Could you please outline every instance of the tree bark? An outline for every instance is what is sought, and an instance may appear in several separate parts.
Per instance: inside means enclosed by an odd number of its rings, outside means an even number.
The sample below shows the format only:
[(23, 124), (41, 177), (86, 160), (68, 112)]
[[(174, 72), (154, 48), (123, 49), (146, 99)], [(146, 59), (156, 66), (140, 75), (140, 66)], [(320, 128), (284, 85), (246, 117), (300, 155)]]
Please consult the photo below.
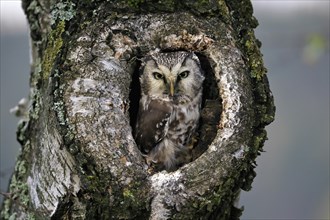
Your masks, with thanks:
[[(10, 197), (5, 200), (1, 214), (2, 219), (219, 219), (238, 219), (242, 210), (233, 206), (241, 189), (249, 190), (254, 177), (255, 159), (261, 150), (266, 137), (265, 126), (273, 121), (275, 109), (260, 51), (260, 42), (255, 38), (253, 30), (258, 24), (253, 15), (252, 5), (249, 0), (176, 1), (122, 0), (104, 1), (23, 0), (23, 6), (30, 25), (32, 54), (30, 106), (29, 117), (20, 123), (17, 136), (22, 148), (9, 188)], [(138, 80), (139, 58), (151, 53), (178, 50), (194, 51), (201, 60), (206, 77), (203, 94), (203, 110), (199, 135), (199, 142), (194, 153), (195, 160), (173, 172), (150, 173), (146, 164), (134, 141), (132, 134), (139, 99)]]

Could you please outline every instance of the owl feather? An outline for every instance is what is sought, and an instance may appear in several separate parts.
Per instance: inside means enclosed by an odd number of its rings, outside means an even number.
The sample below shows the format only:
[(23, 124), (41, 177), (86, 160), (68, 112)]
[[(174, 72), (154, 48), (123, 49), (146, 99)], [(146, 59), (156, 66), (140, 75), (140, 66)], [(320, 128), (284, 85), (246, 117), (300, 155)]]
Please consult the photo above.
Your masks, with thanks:
[(141, 151), (145, 156), (148, 164), (155, 164), (159, 170), (164, 169), (168, 171), (173, 171), (183, 164), (188, 163), (191, 157), (190, 151), (193, 140), (193, 136), (198, 126), (200, 114), (202, 95), (202, 85), (204, 78), (198, 58), (194, 53), (188, 52), (172, 52), (170, 53), (160, 53), (147, 57), (143, 60), (140, 77), (141, 91), (141, 96), (135, 132), (135, 139)]

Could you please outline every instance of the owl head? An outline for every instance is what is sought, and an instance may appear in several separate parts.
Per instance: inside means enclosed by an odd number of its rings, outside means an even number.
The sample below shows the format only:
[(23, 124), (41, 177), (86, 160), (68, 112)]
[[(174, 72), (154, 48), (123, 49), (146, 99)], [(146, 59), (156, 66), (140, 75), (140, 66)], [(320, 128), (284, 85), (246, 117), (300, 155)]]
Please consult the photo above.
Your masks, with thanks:
[(157, 53), (147, 57), (142, 60), (142, 65), (140, 79), (142, 95), (165, 98), (176, 99), (184, 98), (192, 100), (197, 94), (201, 92), (204, 78), (198, 57), (192, 52), (187, 52), (181, 51), (179, 52)]

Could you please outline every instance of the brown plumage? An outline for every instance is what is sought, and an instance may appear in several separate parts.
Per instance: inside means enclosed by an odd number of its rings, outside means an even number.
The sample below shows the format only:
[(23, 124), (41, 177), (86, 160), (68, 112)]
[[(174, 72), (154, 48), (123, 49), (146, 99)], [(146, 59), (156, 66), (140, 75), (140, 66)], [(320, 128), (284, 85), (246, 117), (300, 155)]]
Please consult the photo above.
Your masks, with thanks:
[(168, 171), (173, 171), (183, 164), (189, 162), (191, 157), (190, 152), (193, 140), (193, 136), (197, 128), (200, 115), (201, 102), (202, 96), (202, 84), (204, 79), (198, 58), (194, 53), (186, 52), (172, 52), (170, 53), (158, 53), (148, 57), (143, 60), (142, 71), (140, 76), (141, 90), (141, 97), (135, 133), (135, 139), (143, 154), (145, 154), (147, 162), (155, 164), (158, 170), (165, 169)]

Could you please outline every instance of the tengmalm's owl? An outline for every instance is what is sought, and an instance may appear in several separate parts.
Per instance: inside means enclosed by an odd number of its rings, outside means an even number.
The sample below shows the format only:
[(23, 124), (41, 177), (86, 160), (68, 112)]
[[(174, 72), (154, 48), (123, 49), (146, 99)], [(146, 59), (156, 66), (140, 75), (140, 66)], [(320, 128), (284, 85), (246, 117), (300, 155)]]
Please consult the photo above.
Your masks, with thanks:
[(204, 78), (198, 57), (193, 52), (179, 52), (159, 53), (148, 56), (142, 60), (140, 77), (141, 91), (141, 96), (135, 132), (135, 139), (142, 152), (146, 158), (148, 164), (153, 163), (159, 169), (165, 169), (168, 171), (173, 171), (183, 164), (189, 162), (191, 149), (193, 144), (193, 137), (198, 125), (200, 115), (202, 96), (202, 86)]

